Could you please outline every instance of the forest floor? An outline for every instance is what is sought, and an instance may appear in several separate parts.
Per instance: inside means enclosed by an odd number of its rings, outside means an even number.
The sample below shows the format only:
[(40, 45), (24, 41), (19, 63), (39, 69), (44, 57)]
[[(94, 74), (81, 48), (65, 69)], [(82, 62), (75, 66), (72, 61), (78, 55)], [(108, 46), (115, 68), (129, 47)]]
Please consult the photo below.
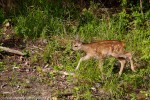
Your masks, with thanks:
[[(56, 100), (59, 99), (69, 100), (80, 99), (86, 99), (80, 94), (85, 93), (85, 97), (86, 96), (90, 95), (90, 97), (95, 98), (93, 99), (105, 98), (105, 100), (109, 100), (111, 96), (111, 94), (101, 87), (103, 83), (97, 82), (97, 83), (88, 81), (83, 77), (77, 76), (75, 75), (79, 73), (70, 73), (64, 68), (62, 68), (62, 64), (61, 64), (57, 61), (45, 61), (44, 57), (43, 56), (45, 52), (45, 48), (47, 47), (49, 42), (45, 39), (40, 39), (40, 38), (32, 41), (32, 40), (25, 41), (20, 36), (19, 38), (10, 34), (10, 36), (5, 36), (9, 33), (3, 35), (4, 38), (1, 41), (1, 45), (5, 47), (6, 47), (20, 51), (27, 54), (25, 56), (15, 55), (17, 54), (10, 53), (3, 51), (0, 52), (0, 99), (6, 99), (4, 100), (11, 99), (44, 99)], [(126, 86), (125, 84), (127, 84), (127, 89), (126, 91), (130, 93), (132, 91), (138, 95), (135, 97), (139, 99), (137, 100), (143, 100), (148, 97), (147, 95), (147, 97), (141, 93), (141, 88), (146, 91), (145, 95), (149, 91), (148, 87), (149, 85), (145, 86), (141, 85), (143, 87), (133, 89), (133, 86), (129, 83), (123, 82), (125, 83), (120, 83), (122, 81), (119, 81), (120, 88), (121, 87)], [(93, 95), (88, 94), (89, 92), (86, 93), (83, 87), (82, 86), (80, 87), (84, 90), (79, 91), (78, 85), (80, 84), (81, 85), (85, 85), (89, 84), (93, 87), (90, 87), (90, 91)], [(150, 76), (146, 76), (143, 80), (149, 80)], [(52, 65), (54, 65), (53, 63), (57, 63), (57, 67)], [(123, 97), (126, 99), (130, 99), (130, 97)], [(53, 59), (53, 60), (57, 60), (57, 57)], [(84, 73), (81, 69), (81, 73), (84, 74)], [(107, 78), (103, 80), (107, 80), (108, 76)], [(10, 38), (5, 38), (8, 37)]]
[(25, 43), (20, 39), (9, 39), (7, 40), (3, 40), (3, 46), (8, 47), (12, 49), (19, 50), (28, 50), (29, 53), (30, 51), (29, 57), (25, 57), (14, 54), (9, 53), (2, 51), (0, 55), (0, 96), (4, 99), (31, 99), (37, 98), (41, 99), (46, 98), (51, 98), (55, 99), (55, 97), (58, 98), (63, 98), (68, 99), (70, 100), (74, 98), (72, 88), (73, 90), (74, 84), (74, 78), (68, 80), (68, 75), (64, 74), (63, 70), (60, 74), (59, 70), (58, 72), (54, 69), (47, 63), (43, 63), (43, 62), (42, 58), (34, 58), (39, 60), (35, 63), (32, 62), (32, 55), (36, 54), (40, 55), (40, 53), (42, 54), (46, 45), (47, 44), (40, 40), (32, 41)]

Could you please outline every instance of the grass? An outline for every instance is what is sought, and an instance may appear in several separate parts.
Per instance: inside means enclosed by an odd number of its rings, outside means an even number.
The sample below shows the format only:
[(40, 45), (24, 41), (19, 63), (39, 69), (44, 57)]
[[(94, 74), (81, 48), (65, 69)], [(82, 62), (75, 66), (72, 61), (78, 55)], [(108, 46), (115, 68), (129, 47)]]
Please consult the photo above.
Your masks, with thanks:
[[(136, 28), (128, 31), (124, 31), (127, 29), (121, 29), (124, 27), (119, 27), (124, 25), (124, 20), (126, 20), (128, 19), (120, 19), (116, 21), (112, 21), (115, 19), (111, 19), (110, 23), (111, 27), (110, 29), (107, 29), (106, 21), (105, 20), (97, 24), (96, 21), (91, 23), (88, 23), (84, 25), (79, 28), (79, 34), (82, 39), (86, 42), (87, 42), (91, 41), (94, 36), (97, 39), (113, 39), (122, 40), (126, 42), (127, 48), (127, 50), (132, 52), (134, 54), (133, 57), (135, 63), (139, 64), (137, 70), (137, 72), (133, 73), (129, 68), (125, 68), (123, 75), (120, 77), (118, 77), (118, 73), (113, 73), (113, 67), (114, 61), (113, 59), (109, 59), (105, 61), (104, 68), (104, 79), (102, 79), (101, 75), (98, 69), (97, 70), (97, 65), (95, 61), (93, 60), (83, 62), (78, 72), (79, 74), (77, 83), (79, 88), (78, 92), (82, 94), (84, 94), (79, 96), (79, 98), (92, 98), (93, 93), (92, 95), (91, 88), (96, 85), (94, 84), (100, 82), (101, 87), (97, 87), (104, 89), (105, 93), (109, 95), (109, 98), (119, 99), (124, 98), (129, 98), (134, 99), (138, 97), (137, 90), (140, 94), (143, 90), (147, 92), (143, 94), (147, 98), (150, 96), (147, 93), (150, 90), (144, 90), (143, 86), (149, 87), (147, 78), (142, 78), (145, 77), (149, 77), (149, 73), (150, 71), (148, 62), (144, 67), (141, 63), (146, 63), (149, 58), (149, 55), (143, 55), (148, 53), (149, 48), (148, 47), (148, 43), (149, 39), (147, 35), (149, 31), (149, 27), (147, 27), (144, 31), (141, 27), (140, 30), (136, 22), (133, 26)], [(76, 60), (78, 63), (80, 56), (81, 55), (77, 53)], [(116, 26), (119, 20), (123, 20), (123, 21), (119, 22), (119, 26)], [(129, 22), (126, 24), (130, 24)], [(141, 84), (144, 83), (144, 85)]]
[[(50, 14), (48, 10), (35, 9), (34, 7), (27, 12), (27, 16), (22, 15), (15, 18), (14, 19), (16, 23), (15, 28), (16, 34), (28, 40), (30, 38), (36, 39), (39, 38), (46, 39), (48, 42), (44, 48), (44, 52), (30, 57), (31, 63), (36, 63), (41, 62), (50, 66), (56, 70), (64, 70), (73, 72), (81, 56), (85, 54), (82, 52), (76, 52), (71, 50), (71, 42), (78, 33), (83, 42), (89, 42), (100, 40), (112, 40), (112, 39), (124, 41), (126, 43), (127, 51), (131, 51), (133, 54), (134, 63), (138, 66), (135, 73), (131, 71), (128, 65), (124, 70), (122, 76), (118, 78), (118, 72), (119, 68), (115, 67), (114, 66), (117, 61), (113, 58), (109, 58), (105, 60), (102, 73), (99, 71), (97, 61), (93, 59), (86, 61), (81, 63), (79, 70), (75, 72), (77, 76), (75, 78), (77, 80), (73, 81), (75, 85), (73, 89), (75, 97), (78, 99), (107, 99), (130, 99), (134, 100), (140, 96), (140, 94), (146, 98), (150, 97), (149, 91), (150, 85), (149, 86), (150, 61), (149, 50), (150, 39), (149, 32), (150, 34), (149, 19), (150, 13), (146, 12), (143, 19), (140, 13), (134, 10), (131, 14), (127, 14), (125, 10), (121, 11), (118, 15), (112, 16), (111, 15), (109, 19), (105, 14), (101, 19), (96, 16), (92, 10), (88, 9), (83, 11), (81, 17), (75, 20), (77, 24), (71, 24), (75, 19), (70, 20), (70, 17), (66, 18), (67, 19), (57, 16), (61, 13), (59, 13), (54, 16)], [(36, 71), (44, 78), (38, 81), (43, 82), (46, 84), (51, 84), (50, 79), (55, 79), (55, 75), (50, 73), (46, 73), (42, 72), (42, 66), (36, 66)], [(25, 94), (28, 92), (20, 89), (19, 94)], [(3, 62), (0, 62), (0, 72), (4, 70), (1, 66), (3, 66)], [(18, 84), (14, 78), (12, 85)], [(69, 76), (68, 81), (75, 79)], [(21, 85), (27, 85), (26, 83)], [(54, 9), (57, 10), (58, 8)]]

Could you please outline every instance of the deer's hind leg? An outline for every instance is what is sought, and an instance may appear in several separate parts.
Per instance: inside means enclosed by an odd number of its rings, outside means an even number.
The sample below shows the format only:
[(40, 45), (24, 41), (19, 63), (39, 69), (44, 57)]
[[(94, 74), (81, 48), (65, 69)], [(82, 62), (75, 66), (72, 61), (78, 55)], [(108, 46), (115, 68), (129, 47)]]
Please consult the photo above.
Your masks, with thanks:
[(135, 71), (135, 70), (132, 58), (132, 54), (130, 52), (126, 52), (122, 54), (114, 55), (118, 58), (120, 58), (129, 59), (131, 67), (131, 69), (134, 73)]
[(132, 55), (130, 52), (126, 52), (125, 54), (126, 58), (128, 58), (130, 62), (131, 66), (131, 69), (134, 73), (135, 71), (135, 69), (133, 64)]

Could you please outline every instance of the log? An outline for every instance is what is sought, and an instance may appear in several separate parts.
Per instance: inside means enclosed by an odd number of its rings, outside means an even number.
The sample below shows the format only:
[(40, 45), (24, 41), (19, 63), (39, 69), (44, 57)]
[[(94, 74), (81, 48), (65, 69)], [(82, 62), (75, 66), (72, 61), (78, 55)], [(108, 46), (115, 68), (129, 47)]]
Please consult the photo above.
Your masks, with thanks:
[(7, 47), (0, 46), (0, 49), (7, 52), (13, 53), (19, 55), (24, 56), (25, 54), (20, 51), (12, 49), (11, 49)]

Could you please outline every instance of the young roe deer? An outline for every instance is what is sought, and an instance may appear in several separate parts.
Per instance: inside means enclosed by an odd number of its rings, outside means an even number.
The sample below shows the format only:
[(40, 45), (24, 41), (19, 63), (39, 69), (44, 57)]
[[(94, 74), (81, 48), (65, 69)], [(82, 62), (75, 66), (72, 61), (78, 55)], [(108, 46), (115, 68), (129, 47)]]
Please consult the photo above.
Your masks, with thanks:
[(80, 59), (76, 68), (76, 71), (79, 67), (81, 62), (87, 60), (91, 58), (95, 58), (99, 60), (100, 63), (99, 66), (102, 71), (102, 66), (101, 61), (103, 61), (107, 56), (111, 56), (116, 58), (117, 59), (118, 59), (121, 64), (120, 71), (119, 70), (119, 75), (121, 75), (123, 71), (126, 61), (126, 59), (129, 59), (131, 65), (131, 69), (134, 73), (135, 71), (132, 58), (132, 54), (129, 52), (125, 51), (125, 44), (123, 42), (115, 40), (105, 40), (97, 42), (89, 43), (86, 44), (79, 41), (80, 40), (76, 40), (74, 41), (73, 41), (72, 45), (72, 49), (76, 51), (79, 50), (81, 50), (85, 52), (86, 54), (86, 56), (85, 56)]

